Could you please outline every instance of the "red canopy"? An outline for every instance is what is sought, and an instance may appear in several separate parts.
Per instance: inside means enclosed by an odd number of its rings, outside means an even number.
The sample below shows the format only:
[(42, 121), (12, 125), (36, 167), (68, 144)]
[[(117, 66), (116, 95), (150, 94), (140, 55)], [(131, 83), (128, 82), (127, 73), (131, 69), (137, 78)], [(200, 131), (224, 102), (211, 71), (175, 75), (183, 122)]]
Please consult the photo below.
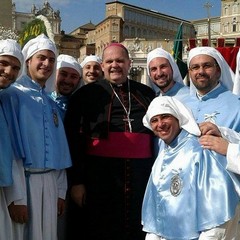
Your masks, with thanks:
[(220, 52), (227, 62), (235, 74), (236, 64), (236, 57), (239, 50), (239, 47), (217, 47), (216, 49)]

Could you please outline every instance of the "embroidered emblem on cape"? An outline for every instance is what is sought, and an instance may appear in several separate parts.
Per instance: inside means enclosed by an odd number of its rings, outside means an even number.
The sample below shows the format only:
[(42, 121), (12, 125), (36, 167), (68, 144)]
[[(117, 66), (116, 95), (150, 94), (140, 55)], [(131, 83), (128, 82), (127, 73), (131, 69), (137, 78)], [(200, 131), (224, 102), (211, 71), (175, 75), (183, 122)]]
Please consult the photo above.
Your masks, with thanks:
[(171, 194), (175, 197), (179, 195), (181, 193), (182, 187), (182, 180), (177, 173), (176, 175), (174, 175), (171, 179), (171, 183), (170, 190)]
[(53, 113), (52, 111), (53, 117), (53, 121), (56, 127), (58, 127), (59, 124), (58, 117), (56, 109), (53, 109)]
[(215, 111), (216, 112), (214, 112), (210, 114), (204, 114), (204, 118), (205, 122), (209, 122), (214, 123), (217, 121), (215, 121), (216, 117), (217, 114), (221, 114), (220, 113)]

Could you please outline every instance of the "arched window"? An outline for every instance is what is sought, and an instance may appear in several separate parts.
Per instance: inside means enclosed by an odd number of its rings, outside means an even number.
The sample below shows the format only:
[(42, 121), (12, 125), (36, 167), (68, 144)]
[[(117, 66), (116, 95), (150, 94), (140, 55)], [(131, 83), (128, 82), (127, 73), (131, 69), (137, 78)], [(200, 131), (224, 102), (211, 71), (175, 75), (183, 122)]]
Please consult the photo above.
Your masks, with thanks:
[(238, 12), (238, 4), (236, 3), (235, 2), (232, 8), (232, 12), (233, 14), (237, 14)]
[(236, 17), (233, 18), (232, 27), (232, 32), (236, 32), (237, 30), (237, 28)]

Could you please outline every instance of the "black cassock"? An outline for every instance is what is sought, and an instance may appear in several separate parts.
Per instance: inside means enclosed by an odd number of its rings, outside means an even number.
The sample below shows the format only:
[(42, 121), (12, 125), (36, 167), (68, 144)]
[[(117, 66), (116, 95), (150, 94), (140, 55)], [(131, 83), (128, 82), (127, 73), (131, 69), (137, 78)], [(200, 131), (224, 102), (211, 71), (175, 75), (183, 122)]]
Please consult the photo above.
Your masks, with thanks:
[[(150, 174), (153, 162), (152, 151), (153, 139), (152, 132), (143, 126), (142, 119), (146, 112), (148, 106), (155, 95), (151, 88), (134, 81), (130, 81), (118, 86), (112, 85), (106, 80), (102, 80), (95, 83), (89, 84), (79, 89), (71, 98), (68, 107), (65, 119), (66, 132), (68, 137), (70, 150), (73, 162), (73, 167), (68, 171), (69, 185), (84, 184), (86, 188), (86, 205), (81, 209), (70, 200), (68, 204), (68, 239), (125, 240), (139, 240), (144, 239), (145, 234), (143, 233), (141, 223), (141, 208), (146, 185)], [(75, 233), (77, 237), (72, 237)]]

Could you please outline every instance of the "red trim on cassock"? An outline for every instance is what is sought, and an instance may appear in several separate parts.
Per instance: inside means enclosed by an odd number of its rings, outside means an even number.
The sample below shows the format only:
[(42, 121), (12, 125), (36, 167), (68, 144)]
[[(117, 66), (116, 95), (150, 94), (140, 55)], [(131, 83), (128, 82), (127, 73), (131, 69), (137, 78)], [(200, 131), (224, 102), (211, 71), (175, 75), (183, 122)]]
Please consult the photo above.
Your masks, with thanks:
[(87, 154), (99, 156), (103, 157), (124, 158), (148, 158), (152, 157), (152, 145), (151, 147), (152, 139), (151, 141), (152, 136), (148, 134), (141, 133), (119, 132), (110, 132), (108, 138), (109, 139), (89, 139), (87, 151)]

